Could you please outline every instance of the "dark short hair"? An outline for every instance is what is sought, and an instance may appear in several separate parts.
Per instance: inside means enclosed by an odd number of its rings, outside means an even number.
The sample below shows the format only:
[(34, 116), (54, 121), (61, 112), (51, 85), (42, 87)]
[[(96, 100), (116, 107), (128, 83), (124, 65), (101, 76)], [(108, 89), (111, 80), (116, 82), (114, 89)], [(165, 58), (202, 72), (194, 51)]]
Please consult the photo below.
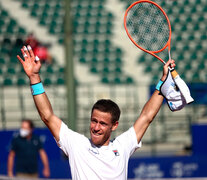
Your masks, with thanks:
[(31, 121), (33, 120), (27, 119), (23, 119), (22, 122), (27, 122), (32, 130), (33, 128), (34, 130), (34, 126), (35, 127), (33, 122)]
[(92, 114), (94, 110), (94, 109), (98, 110), (102, 112), (106, 112), (111, 114), (112, 118), (111, 121), (112, 119), (112, 124), (113, 124), (117, 121), (119, 121), (119, 119), (121, 112), (119, 107), (116, 103), (109, 99), (101, 99), (99, 100), (94, 104), (92, 108), (91, 114), (92, 116)]

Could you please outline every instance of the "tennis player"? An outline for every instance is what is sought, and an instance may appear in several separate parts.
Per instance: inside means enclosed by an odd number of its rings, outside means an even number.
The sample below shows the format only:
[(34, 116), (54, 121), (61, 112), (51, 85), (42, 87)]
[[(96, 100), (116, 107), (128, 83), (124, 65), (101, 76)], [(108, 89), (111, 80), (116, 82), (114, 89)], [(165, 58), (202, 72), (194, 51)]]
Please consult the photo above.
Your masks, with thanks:
[(132, 127), (112, 141), (110, 139), (112, 131), (116, 130), (119, 123), (120, 109), (113, 101), (104, 99), (97, 101), (94, 105), (91, 112), (90, 131), (90, 139), (72, 130), (54, 114), (52, 107), (43, 87), (39, 73), (41, 66), (41, 64), (35, 56), (30, 46), (25, 46), (21, 49), (24, 60), (18, 55), (17, 57), (23, 66), (24, 70), (30, 81), (33, 98), (41, 118), (53, 135), (58, 145), (64, 152), (68, 156), (71, 169), (72, 179), (77, 180), (84, 180), (88, 179), (93, 180), (126, 180), (127, 178), (128, 161), (130, 157), (141, 145), (141, 140), (148, 127), (158, 112), (163, 102), (163, 97), (159, 92), (159, 87), (163, 80), (164, 81), (167, 76), (168, 70), (168, 66), (175, 67), (175, 64), (173, 60), (169, 60), (164, 66), (163, 70), (163, 74), (160, 81), (153, 94), (143, 108), (141, 113)]

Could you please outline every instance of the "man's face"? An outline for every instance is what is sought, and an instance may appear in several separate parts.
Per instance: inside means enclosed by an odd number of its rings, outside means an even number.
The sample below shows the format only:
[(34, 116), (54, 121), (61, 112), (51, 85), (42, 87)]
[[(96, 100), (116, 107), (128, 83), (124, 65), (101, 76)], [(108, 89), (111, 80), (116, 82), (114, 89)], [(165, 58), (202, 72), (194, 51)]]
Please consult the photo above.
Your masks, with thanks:
[(20, 134), (22, 137), (27, 137), (31, 135), (32, 131), (32, 130), (29, 123), (25, 121), (23, 121), (21, 125)]
[(116, 129), (118, 125), (118, 121), (114, 124), (112, 124), (111, 118), (111, 114), (106, 112), (102, 112), (98, 110), (94, 109), (92, 113), (90, 127), (90, 131), (91, 139), (94, 145), (98, 146), (107, 145), (108, 145), (110, 140), (111, 132)]

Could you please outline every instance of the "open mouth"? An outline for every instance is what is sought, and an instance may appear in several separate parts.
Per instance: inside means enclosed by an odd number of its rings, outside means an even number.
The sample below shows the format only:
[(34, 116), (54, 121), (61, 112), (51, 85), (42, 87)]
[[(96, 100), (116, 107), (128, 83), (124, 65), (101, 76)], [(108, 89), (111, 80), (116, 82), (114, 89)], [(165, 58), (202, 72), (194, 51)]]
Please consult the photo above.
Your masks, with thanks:
[(100, 133), (94, 132), (92, 130), (92, 134), (97, 137), (101, 135)]

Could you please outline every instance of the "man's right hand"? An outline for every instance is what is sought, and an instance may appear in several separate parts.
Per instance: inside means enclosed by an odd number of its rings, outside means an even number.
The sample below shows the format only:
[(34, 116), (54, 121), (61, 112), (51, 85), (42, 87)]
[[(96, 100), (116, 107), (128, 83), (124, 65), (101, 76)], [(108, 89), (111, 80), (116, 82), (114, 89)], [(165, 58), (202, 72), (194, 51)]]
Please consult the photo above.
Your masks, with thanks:
[(24, 61), (18, 54), (17, 57), (18, 59), (21, 63), (27, 76), (28, 76), (31, 82), (31, 84), (33, 84), (37, 83), (41, 81), (39, 76), (39, 72), (41, 67), (41, 65), (40, 61), (36, 61), (35, 59), (35, 55), (34, 55), (33, 51), (29, 45), (27, 47), (25, 46), (24, 45), (22, 49), (21, 50), (22, 54), (24, 58)]
[(175, 68), (176, 64), (175, 66), (175, 61), (173, 60), (168, 60), (167, 62), (163, 67), (163, 76), (162, 74), (161, 80), (164, 81), (167, 77), (168, 72), (169, 68), (169, 67), (174, 68)]

